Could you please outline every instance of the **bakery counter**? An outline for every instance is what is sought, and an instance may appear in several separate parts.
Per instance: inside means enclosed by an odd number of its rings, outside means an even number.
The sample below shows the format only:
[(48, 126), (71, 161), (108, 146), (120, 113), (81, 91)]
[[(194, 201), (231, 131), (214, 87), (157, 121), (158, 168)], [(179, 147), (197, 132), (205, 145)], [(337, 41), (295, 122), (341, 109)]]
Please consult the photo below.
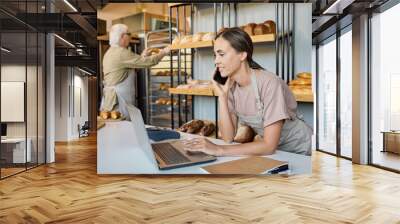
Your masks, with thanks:
[[(109, 123), (98, 131), (97, 152), (97, 173), (100, 174), (209, 174), (200, 167), (244, 158), (244, 156), (228, 157), (218, 157), (216, 161), (209, 163), (167, 170), (159, 170), (153, 156), (153, 153), (143, 146), (139, 145), (136, 136), (134, 126), (130, 121), (122, 121)], [(271, 155), (265, 156), (276, 160), (289, 161), (289, 174), (304, 174), (311, 173), (312, 168), (311, 163), (311, 156), (307, 156), (278, 150), (275, 154)], [(186, 139), (196, 137), (195, 135), (185, 133), (181, 133), (181, 139)], [(219, 139), (207, 138), (216, 144), (227, 144)]]

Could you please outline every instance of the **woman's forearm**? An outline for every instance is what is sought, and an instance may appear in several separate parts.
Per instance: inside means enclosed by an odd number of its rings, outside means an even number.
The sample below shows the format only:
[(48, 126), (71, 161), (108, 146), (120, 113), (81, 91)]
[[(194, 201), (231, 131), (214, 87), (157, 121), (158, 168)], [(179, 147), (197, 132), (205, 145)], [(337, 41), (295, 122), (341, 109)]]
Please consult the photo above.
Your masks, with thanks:
[(233, 123), (232, 119), (229, 113), (227, 97), (225, 96), (220, 96), (218, 97), (219, 105), (219, 110), (220, 122), (219, 122), (221, 134), (224, 141), (229, 142), (233, 141), (233, 140), (235, 133), (235, 127)]
[(219, 156), (228, 156), (249, 155), (256, 156), (269, 155), (275, 153), (275, 148), (272, 146), (268, 144), (263, 141), (256, 141), (258, 142), (253, 142), (241, 144), (231, 145), (219, 145), (220, 149), (219, 152), (220, 150)]

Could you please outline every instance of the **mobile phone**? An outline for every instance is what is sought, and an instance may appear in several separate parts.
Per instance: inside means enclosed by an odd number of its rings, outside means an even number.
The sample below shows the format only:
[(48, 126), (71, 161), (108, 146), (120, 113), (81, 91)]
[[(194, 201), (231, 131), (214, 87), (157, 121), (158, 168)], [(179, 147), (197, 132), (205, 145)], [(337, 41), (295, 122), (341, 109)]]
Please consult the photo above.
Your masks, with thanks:
[(219, 69), (217, 68), (214, 74), (213, 79), (214, 80), (220, 84), (223, 85), (225, 84), (228, 78), (229, 77), (222, 77), (220, 71), (219, 73)]

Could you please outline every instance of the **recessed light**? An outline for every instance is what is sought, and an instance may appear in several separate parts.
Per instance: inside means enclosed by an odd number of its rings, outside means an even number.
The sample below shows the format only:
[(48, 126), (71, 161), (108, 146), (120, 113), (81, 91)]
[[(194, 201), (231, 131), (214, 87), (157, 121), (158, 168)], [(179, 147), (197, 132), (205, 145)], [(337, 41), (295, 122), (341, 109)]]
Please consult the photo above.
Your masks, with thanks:
[(10, 53), (12, 51), (4, 47), (1, 47), (1, 49), (0, 47), (1, 51), (3, 51), (7, 53)]

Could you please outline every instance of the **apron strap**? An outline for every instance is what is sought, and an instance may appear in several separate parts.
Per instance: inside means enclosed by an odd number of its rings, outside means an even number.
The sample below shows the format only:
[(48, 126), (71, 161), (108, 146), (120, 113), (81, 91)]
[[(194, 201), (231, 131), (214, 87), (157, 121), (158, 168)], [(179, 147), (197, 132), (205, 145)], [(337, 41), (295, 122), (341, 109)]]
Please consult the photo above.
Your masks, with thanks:
[(259, 92), (257, 85), (256, 76), (254, 70), (255, 69), (252, 69), (251, 80), (252, 89), (254, 90), (255, 95), (256, 99), (256, 103), (258, 110), (258, 114), (261, 116), (263, 114), (264, 110), (264, 106), (261, 100)]

